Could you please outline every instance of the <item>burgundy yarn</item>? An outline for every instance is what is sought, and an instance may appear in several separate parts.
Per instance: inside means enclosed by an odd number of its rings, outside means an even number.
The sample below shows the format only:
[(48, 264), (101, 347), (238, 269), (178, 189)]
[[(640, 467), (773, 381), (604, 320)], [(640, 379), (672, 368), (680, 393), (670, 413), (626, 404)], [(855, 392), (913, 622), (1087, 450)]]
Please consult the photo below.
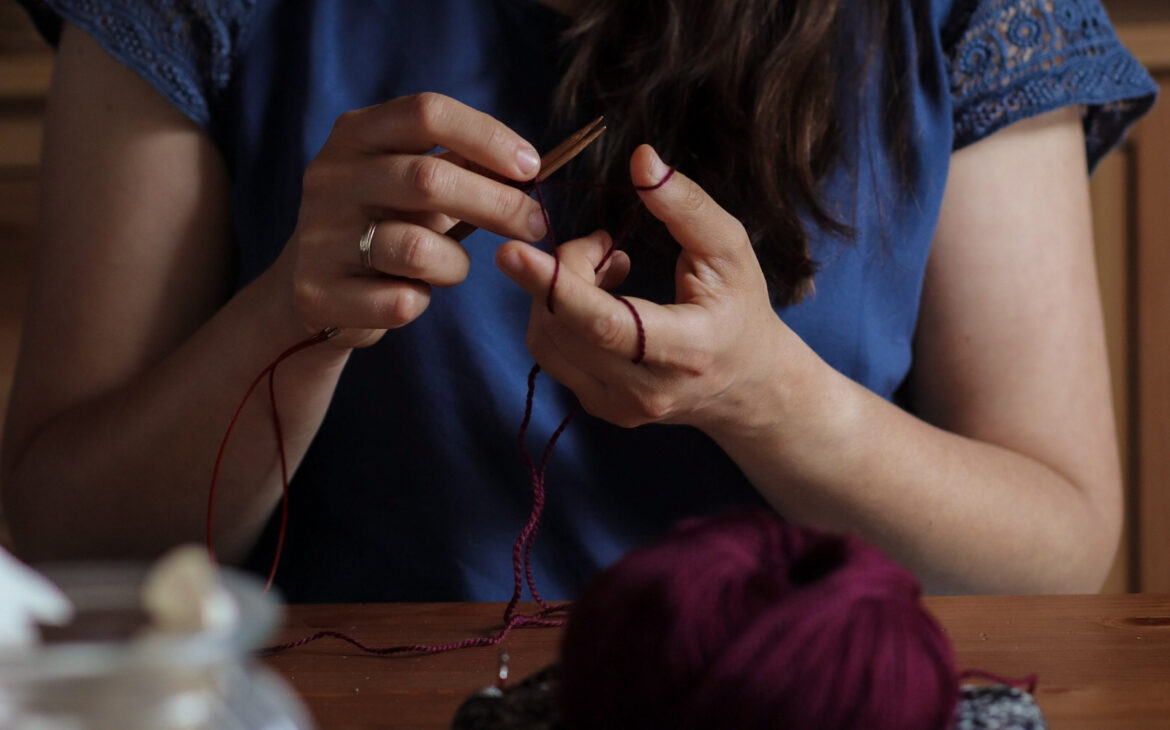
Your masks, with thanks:
[[(599, 577), (575, 606), (563, 641), (560, 674), (561, 698), (569, 729), (610, 728), (693, 730), (708, 728), (819, 730), (940, 730), (950, 726), (960, 691), (950, 642), (920, 601), (921, 587), (914, 576), (859, 539), (835, 536), (789, 525), (773, 513), (760, 511), (685, 522), (656, 544), (632, 553)], [(575, 403), (550, 436), (537, 462), (524, 445), (532, 416), (539, 364), (528, 373), (525, 407), (516, 442), (529, 472), (533, 498), (530, 516), (512, 546), (513, 590), (496, 634), (443, 643), (374, 647), (339, 631), (325, 630), (261, 651), (275, 654), (331, 637), (372, 655), (428, 654), (502, 644), (514, 629), (564, 625), (555, 615), (569, 610), (569, 604), (549, 604), (537, 590), (531, 558), (545, 505), (547, 467), (555, 445), (580, 407)], [(288, 469), (274, 387), (275, 370), (287, 357), (329, 339), (328, 330), (288, 348), (256, 377), (233, 416), (217, 455), (208, 499), (207, 542), (213, 561), (212, 520), (216, 484), (228, 442), (246, 402), (266, 377), (283, 485), (281, 526), (268, 584), (272, 584), (280, 559), (288, 517)], [(629, 310), (637, 328), (636, 364), (644, 361), (647, 340), (641, 316), (629, 300), (614, 294)], [(525, 586), (539, 609), (531, 614), (516, 613)], [(560, 266), (557, 258), (545, 301), (551, 313)], [(546, 218), (555, 258), (556, 246), (540, 186), (530, 185)], [(1036, 680), (1010, 680), (971, 670), (961, 675), (1017, 684)], [(596, 268), (608, 262), (626, 232), (622, 229)], [(637, 190), (657, 190), (674, 175), (674, 167), (657, 183)]]
[[(366, 653), (381, 655), (438, 653), (473, 647), (501, 644), (513, 628), (562, 626), (564, 621), (547, 617), (569, 610), (569, 604), (553, 605), (544, 600), (537, 589), (531, 559), (545, 504), (545, 472), (555, 445), (580, 407), (576, 401), (547, 441), (538, 467), (527, 451), (525, 441), (532, 414), (537, 376), (541, 369), (535, 364), (529, 374), (524, 414), (517, 438), (519, 450), (529, 470), (533, 496), (533, 505), (528, 520), (513, 545), (513, 592), (503, 614), (501, 630), (492, 637), (476, 637), (444, 644), (416, 644), (386, 647), (372, 647), (341, 632), (326, 630), (286, 643), (261, 649), (265, 653), (277, 653), (299, 647), (324, 638), (335, 638), (346, 642)], [(213, 517), (215, 496), (221, 465), (232, 433), (246, 404), (261, 381), (267, 376), (274, 434), (277, 442), (282, 482), (281, 522), (273, 561), (264, 591), (271, 589), (277, 571), (286, 535), (289, 506), (289, 476), (274, 383), (276, 369), (286, 358), (333, 337), (337, 330), (330, 328), (291, 346), (261, 371), (246, 392), (229, 423), (218, 451), (209, 489), (206, 525), (206, 537), (209, 556), (214, 564)], [(554, 292), (559, 277), (560, 263), (556, 253), (557, 244), (540, 184), (528, 183), (522, 189), (534, 193), (544, 218), (553, 250), (555, 265), (546, 297), (546, 305), (550, 313), (554, 313)], [(641, 363), (645, 357), (646, 339), (642, 321), (635, 307), (623, 297), (613, 295), (629, 309), (635, 321), (638, 343), (633, 363)], [(540, 610), (530, 615), (516, 614), (525, 584)], [(617, 249), (621, 235), (612, 242), (595, 271), (599, 271)], [(662, 180), (652, 186), (636, 187), (641, 191), (656, 189), (667, 183), (675, 169), (671, 168)]]
[(919, 602), (920, 585), (913, 575), (858, 538), (834, 536), (792, 526), (773, 514), (760, 511), (686, 522), (656, 544), (632, 553), (601, 575), (577, 602), (564, 637), (560, 670), (563, 710), (571, 728), (623, 728), (683, 730), (705, 728), (824, 730), (940, 730), (950, 725), (959, 694), (952, 650), (946, 635)]
[(635, 190), (642, 192), (657, 190), (666, 184), (673, 176), (676, 170), (673, 166), (670, 166), (663, 178), (656, 183), (644, 186), (635, 186)]
[(637, 335), (637, 344), (636, 353), (631, 362), (635, 364), (640, 364), (644, 361), (646, 350), (646, 342), (645, 329), (640, 315), (634, 305), (624, 297), (619, 295), (613, 295), (617, 300), (627, 307), (635, 322)]
[(266, 582), (265, 591), (271, 588), (279, 563), (286, 532), (288, 517), (288, 485), (287, 462), (274, 385), (275, 371), (283, 361), (300, 351), (325, 341), (335, 334), (336, 330), (327, 329), (286, 349), (256, 377), (249, 387), (230, 421), (220, 445), (212, 472), (206, 519), (206, 538), (209, 555), (213, 565), (216, 561), (213, 538), (213, 523), (215, 492), (219, 474), (230, 437), (249, 399), (262, 380), (267, 377), (274, 432), (276, 439), (282, 475), (282, 512), (277, 544), (272, 565)]
[(560, 261), (556, 251), (557, 245), (551, 221), (540, 184), (532, 183), (531, 187), (540, 208), (541, 213), (544, 220), (549, 239), (553, 242), (554, 268), (546, 295), (546, 308), (551, 313), (555, 313), (554, 294), (559, 277), (560, 269)]

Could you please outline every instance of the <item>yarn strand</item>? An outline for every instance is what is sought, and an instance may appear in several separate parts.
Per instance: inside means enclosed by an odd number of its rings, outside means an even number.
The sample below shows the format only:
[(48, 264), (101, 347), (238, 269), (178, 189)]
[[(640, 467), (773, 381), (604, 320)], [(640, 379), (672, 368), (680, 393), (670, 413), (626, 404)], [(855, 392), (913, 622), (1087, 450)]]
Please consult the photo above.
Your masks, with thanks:
[[(537, 588), (532, 558), (536, 537), (543, 518), (546, 494), (546, 473), (555, 446), (581, 407), (575, 399), (567, 414), (551, 434), (541, 454), (539, 465), (534, 461), (525, 444), (533, 412), (537, 377), (542, 368), (536, 363), (528, 374), (524, 413), (517, 436), (517, 445), (529, 473), (532, 491), (532, 506), (528, 519), (512, 546), (513, 591), (504, 611), (501, 628), (494, 636), (469, 638), (456, 642), (437, 644), (415, 644), (387, 647), (372, 647), (339, 631), (320, 631), (303, 638), (260, 650), (269, 654), (290, 650), (324, 638), (335, 638), (346, 642), (366, 653), (377, 655), (432, 654), (479, 646), (489, 646), (501, 644), (513, 629), (531, 627), (552, 627), (564, 625), (564, 620), (549, 617), (569, 610), (571, 604), (554, 605), (544, 599)], [(289, 477), (286, 452), (275, 390), (276, 367), (293, 355), (328, 339), (338, 330), (331, 329), (295, 344), (283, 352), (259, 374), (246, 391), (229, 424), (220, 446), (212, 473), (207, 512), (207, 545), (210, 558), (214, 563), (213, 518), (215, 493), (226, 448), (245, 406), (260, 383), (267, 378), (273, 429), (277, 444), (282, 486), (281, 517), (273, 561), (265, 587), (266, 592), (273, 585), (286, 538), (289, 513)], [(554, 295), (560, 272), (557, 242), (540, 184), (530, 184), (521, 189), (534, 195), (544, 217), (555, 263), (545, 300), (548, 311), (555, 314)], [(637, 331), (637, 351), (632, 361), (640, 364), (645, 357), (646, 339), (643, 323), (634, 305), (622, 296), (612, 295), (631, 312)], [(539, 610), (532, 614), (520, 614), (516, 611), (526, 586)], [(629, 226), (627, 221), (594, 270), (599, 271), (617, 249)], [(671, 169), (656, 185), (636, 188), (640, 190), (653, 190), (665, 184), (673, 174), (675, 168)]]
[(277, 546), (276, 554), (267, 579), (265, 590), (269, 590), (274, 580), (278, 566), (288, 515), (287, 507), (288, 487), (287, 466), (279, 418), (277, 413), (274, 386), (272, 381), (276, 369), (284, 360), (301, 351), (325, 341), (336, 333), (335, 329), (329, 328), (288, 348), (260, 372), (250, 385), (232, 416), (218, 450), (212, 473), (208, 496), (206, 523), (206, 539), (209, 556), (213, 564), (216, 563), (214, 547), (213, 520), (216, 489), (222, 464), (230, 438), (247, 403), (258, 386), (265, 378), (269, 378), (269, 390), (272, 407), (274, 430), (276, 434), (281, 465), (282, 482), (282, 517), (279, 535), (281, 544)]

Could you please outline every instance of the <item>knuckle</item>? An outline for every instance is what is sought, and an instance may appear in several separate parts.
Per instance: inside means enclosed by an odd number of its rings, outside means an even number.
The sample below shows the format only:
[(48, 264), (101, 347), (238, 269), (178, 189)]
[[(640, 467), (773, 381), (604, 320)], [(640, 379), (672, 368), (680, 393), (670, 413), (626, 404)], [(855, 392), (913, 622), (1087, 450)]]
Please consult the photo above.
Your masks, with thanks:
[(318, 159), (316, 159), (307, 165), (302, 177), (302, 187), (303, 191), (306, 196), (317, 195), (329, 189), (330, 185), (330, 179), (332, 176), (328, 166)]
[(388, 301), (385, 315), (385, 319), (389, 328), (395, 328), (403, 326), (415, 320), (426, 308), (429, 302), (429, 295), (420, 289), (409, 287), (403, 287)]
[(348, 110), (337, 116), (333, 124), (330, 137), (345, 137), (353, 127), (358, 115), (357, 110)]
[(594, 342), (603, 349), (616, 350), (623, 346), (625, 339), (626, 320), (623, 316), (615, 312), (611, 312), (594, 318), (591, 324), (591, 336)]
[(438, 130), (446, 111), (446, 105), (444, 96), (434, 92), (423, 92), (409, 97), (411, 113), (418, 129), (426, 133), (432, 133)]
[(484, 142), (485, 149), (490, 150), (505, 150), (510, 148), (511, 142), (508, 135), (500, 125), (492, 123), (488, 125)]
[(409, 226), (403, 231), (395, 259), (403, 269), (402, 274), (416, 274), (426, 269), (431, 253), (431, 240), (419, 227)]
[(304, 279), (297, 279), (293, 284), (293, 299), (294, 305), (302, 320), (309, 322), (315, 322), (321, 319), (320, 314), (323, 308), (325, 289), (312, 281)]
[(530, 198), (516, 190), (509, 188), (503, 188), (498, 194), (494, 207), (496, 214), (501, 221), (515, 221), (527, 219), (526, 212), (530, 203), (535, 204)]
[(451, 185), (451, 176), (442, 163), (433, 157), (415, 157), (410, 163), (409, 176), (409, 184), (424, 201), (432, 202), (442, 197)]
[(674, 400), (667, 394), (656, 390), (642, 393), (636, 397), (638, 409), (647, 422), (659, 422), (665, 420), (673, 413)]

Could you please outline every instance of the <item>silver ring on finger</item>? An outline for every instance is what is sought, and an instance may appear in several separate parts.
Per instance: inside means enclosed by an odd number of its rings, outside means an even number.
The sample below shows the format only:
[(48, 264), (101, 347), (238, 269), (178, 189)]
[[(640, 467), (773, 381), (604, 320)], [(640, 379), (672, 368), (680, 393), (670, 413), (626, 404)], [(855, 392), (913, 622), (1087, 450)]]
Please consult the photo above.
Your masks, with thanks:
[(361, 266), (365, 269), (373, 269), (371, 253), (372, 242), (378, 222), (375, 220), (370, 223), (362, 237), (360, 238), (358, 246)]

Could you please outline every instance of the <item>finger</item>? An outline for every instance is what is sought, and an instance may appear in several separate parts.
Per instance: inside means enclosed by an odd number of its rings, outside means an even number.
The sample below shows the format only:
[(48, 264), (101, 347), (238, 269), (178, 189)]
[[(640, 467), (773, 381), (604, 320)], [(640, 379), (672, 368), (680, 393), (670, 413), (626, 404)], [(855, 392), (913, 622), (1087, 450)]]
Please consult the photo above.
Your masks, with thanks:
[(462, 282), (467, 276), (470, 266), (470, 257), (464, 248), (445, 236), (425, 227), (402, 221), (384, 221), (377, 224), (370, 250), (370, 264), (376, 271), (404, 278), (419, 280), (435, 286), (450, 287)]
[(304, 320), (322, 328), (333, 326), (349, 329), (395, 329), (411, 322), (424, 312), (430, 302), (430, 286), (418, 280), (353, 276), (327, 288), (302, 286), (297, 292), (300, 308), (305, 313)]
[(439, 213), (503, 235), (528, 241), (540, 240), (547, 232), (546, 220), (538, 203), (525, 193), (510, 185), (492, 180), (437, 156), (400, 155), (381, 155), (365, 158), (351, 171), (352, 179), (345, 183), (364, 207), (373, 210), (396, 210)]
[(635, 394), (653, 392), (651, 380), (655, 377), (650, 370), (636, 366), (612, 354), (594, 350), (590, 352), (582, 341), (571, 337), (560, 340), (549, 338), (530, 339), (529, 350), (546, 374), (572, 391), (584, 410), (592, 415), (624, 428), (631, 428), (650, 422), (666, 420), (671, 414), (661, 399), (640, 397)]
[(580, 361), (563, 350), (552, 340), (539, 334), (539, 330), (531, 326), (526, 344), (533, 359), (546, 374), (573, 392), (582, 402), (593, 401), (606, 389), (605, 383), (580, 366)]
[(380, 210), (375, 212), (374, 219), (396, 219), (422, 226), (439, 233), (445, 232), (459, 222), (455, 219), (442, 213), (422, 211), (420, 212)]
[(453, 163), (468, 170), (500, 182), (508, 182), (510, 179), (498, 174), (487, 168), (466, 158), (459, 154), (449, 150), (442, 150), (433, 155)]
[(421, 154), (442, 147), (507, 178), (515, 180), (529, 180), (539, 172), (540, 157), (533, 146), (501, 122), (486, 114), (444, 95), (432, 93), (423, 93), (389, 101), (381, 104), (345, 113), (338, 118), (330, 138), (339, 137), (338, 143), (347, 144), (363, 152), (372, 154), (394, 152)]
[(612, 291), (624, 283), (630, 271), (631, 265), (628, 255), (621, 251), (614, 251), (604, 263), (595, 276), (595, 284), (606, 291)]
[(599, 231), (592, 235), (572, 240), (560, 245), (557, 249), (557, 255), (563, 268), (576, 274), (586, 281), (592, 279), (596, 285), (607, 291), (611, 291), (624, 281), (630, 270), (630, 262), (627, 254), (616, 249), (611, 237), (604, 231)]
[(678, 171), (672, 171), (649, 145), (642, 145), (635, 150), (630, 163), (631, 178), (649, 212), (665, 224), (673, 237), (684, 249), (712, 263), (737, 264), (747, 257), (754, 262), (755, 258), (748, 238), (741, 223), (713, 200), (701, 187)]
[(629, 273), (629, 256), (614, 247), (612, 237), (603, 229), (595, 233), (568, 241), (557, 247), (557, 256), (563, 269), (571, 271), (585, 281), (593, 281), (594, 285), (608, 291), (619, 287)]
[[(554, 257), (533, 247), (517, 242), (507, 242), (497, 250), (497, 265), (538, 302), (548, 302), (562, 324), (573, 329), (595, 347), (618, 354), (632, 361), (641, 352), (641, 343), (636, 323), (625, 305), (595, 284), (595, 276), (587, 254), (571, 257), (569, 263), (558, 263)], [(587, 249), (604, 251), (608, 236), (601, 231), (585, 238), (593, 241), (578, 241), (582, 253)]]
[(496, 258), (499, 268), (530, 294), (538, 303), (543, 304), (551, 292), (555, 316), (561, 325), (572, 330), (593, 346), (616, 353), (632, 362), (641, 351), (647, 364), (670, 363), (680, 369), (698, 368), (694, 343), (708, 336), (708, 318), (700, 305), (692, 304), (659, 305), (642, 299), (630, 298), (626, 301), (634, 308), (642, 324), (640, 337), (637, 322), (627, 305), (594, 284), (593, 279), (585, 280), (572, 271), (558, 268), (556, 258), (534, 247), (517, 241), (509, 241), (497, 250)]
[(646, 369), (637, 366), (627, 354), (600, 349), (581, 335), (576, 328), (559, 315), (550, 313), (538, 302), (534, 307), (529, 329), (528, 348), (536, 361), (553, 377), (575, 391), (583, 400), (585, 395), (580, 389), (608, 390), (611, 383), (620, 384), (629, 389), (631, 382), (640, 382)]
[(585, 280), (594, 280), (596, 275), (611, 256), (613, 249), (612, 239), (606, 231), (600, 230), (589, 235), (567, 241), (557, 247), (557, 256), (561, 262), (561, 266)]

